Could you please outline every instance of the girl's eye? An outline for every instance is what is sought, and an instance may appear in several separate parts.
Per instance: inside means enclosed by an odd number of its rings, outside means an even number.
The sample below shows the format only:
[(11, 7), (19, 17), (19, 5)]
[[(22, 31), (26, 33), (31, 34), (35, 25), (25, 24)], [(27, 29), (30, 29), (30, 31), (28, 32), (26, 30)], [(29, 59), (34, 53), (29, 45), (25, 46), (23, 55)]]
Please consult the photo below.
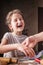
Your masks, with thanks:
[(20, 19), (20, 21), (24, 19), (20, 18), (19, 21)]
[(13, 20), (16, 22), (17, 22), (17, 19)]
[(20, 18), (19, 20), (21, 21), (23, 19)]

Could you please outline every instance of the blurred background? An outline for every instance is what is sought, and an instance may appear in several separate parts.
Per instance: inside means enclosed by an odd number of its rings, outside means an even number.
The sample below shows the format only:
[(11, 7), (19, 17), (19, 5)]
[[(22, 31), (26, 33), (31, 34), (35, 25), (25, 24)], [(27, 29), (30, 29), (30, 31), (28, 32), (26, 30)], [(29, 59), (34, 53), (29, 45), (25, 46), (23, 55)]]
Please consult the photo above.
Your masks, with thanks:
[[(5, 24), (5, 19), (8, 12), (14, 9), (21, 9), (19, 10), (23, 11), (24, 16), (26, 25), (25, 26), (25, 31), (24, 29), (23, 33), (29, 36), (37, 33), (43, 31), (43, 0), (0, 0), (0, 43), (1, 41), (1, 40), (4, 34), (8, 31), (9, 31), (8, 28)], [(37, 53), (38, 52), (41, 51), (43, 48), (43, 43), (43, 42), (41, 42), (38, 44), (40, 45), (36, 45), (35, 49)], [(41, 45), (40, 43), (41, 43), (42, 43)], [(1, 54), (0, 56), (2, 56)]]

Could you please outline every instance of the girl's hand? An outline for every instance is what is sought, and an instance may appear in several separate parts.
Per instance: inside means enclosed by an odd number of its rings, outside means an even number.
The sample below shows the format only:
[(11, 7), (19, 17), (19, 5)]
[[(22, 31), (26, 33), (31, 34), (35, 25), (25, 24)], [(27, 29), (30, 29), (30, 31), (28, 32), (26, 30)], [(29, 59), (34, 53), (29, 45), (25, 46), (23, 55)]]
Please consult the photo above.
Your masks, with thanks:
[(27, 54), (26, 56), (33, 57), (34, 57), (35, 53), (33, 49), (29, 47), (24, 47), (24, 49)]
[(25, 46), (26, 45), (21, 44), (17, 44), (17, 50), (21, 51), (22, 52), (27, 56), (32, 57), (36, 54), (35, 53), (33, 49)]

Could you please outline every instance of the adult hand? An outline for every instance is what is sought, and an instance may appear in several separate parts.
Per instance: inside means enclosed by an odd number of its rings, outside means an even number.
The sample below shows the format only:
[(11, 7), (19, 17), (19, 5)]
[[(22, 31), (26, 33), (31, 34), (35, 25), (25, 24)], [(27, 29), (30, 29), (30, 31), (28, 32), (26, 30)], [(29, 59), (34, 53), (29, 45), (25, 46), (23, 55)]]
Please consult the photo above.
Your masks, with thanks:
[(21, 51), (22, 52), (27, 56), (32, 57), (36, 54), (35, 53), (33, 49), (28, 47), (23, 44), (18, 44), (17, 46), (17, 50)]
[(34, 36), (30, 36), (28, 37), (24, 40), (22, 44), (23, 44), (28, 47), (34, 48), (34, 47), (37, 43), (36, 44), (36, 40)]

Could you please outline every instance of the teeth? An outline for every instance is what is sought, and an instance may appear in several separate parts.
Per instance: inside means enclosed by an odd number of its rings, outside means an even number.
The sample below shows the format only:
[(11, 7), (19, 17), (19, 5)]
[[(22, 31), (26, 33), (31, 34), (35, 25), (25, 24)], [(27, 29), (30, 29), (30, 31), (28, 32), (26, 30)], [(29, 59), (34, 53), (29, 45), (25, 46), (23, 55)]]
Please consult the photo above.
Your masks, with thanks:
[(23, 26), (21, 25), (17, 26), (19, 27)]

